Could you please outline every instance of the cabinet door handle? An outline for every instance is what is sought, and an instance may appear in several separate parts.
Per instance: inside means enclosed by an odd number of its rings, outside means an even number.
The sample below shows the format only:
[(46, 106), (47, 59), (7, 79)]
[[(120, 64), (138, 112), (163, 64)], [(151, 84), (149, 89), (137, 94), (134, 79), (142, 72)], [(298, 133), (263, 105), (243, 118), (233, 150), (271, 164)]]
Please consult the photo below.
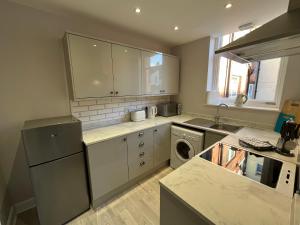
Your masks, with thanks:
[(115, 93), (112, 91), (109, 93), (112, 95)]
[(155, 128), (154, 132), (158, 132), (157, 128), (156, 130)]
[(124, 136), (123, 141), (126, 142), (127, 140), (126, 136), (125, 138)]
[(140, 167), (144, 166), (145, 165), (145, 161), (141, 161), (143, 162), (140, 162)]
[(139, 155), (141, 157), (143, 157), (145, 154), (145, 152), (140, 152)]
[(142, 137), (144, 134), (144, 132), (141, 132), (137, 135), (140, 137)]
[(139, 147), (143, 147), (144, 146), (144, 142), (140, 142), (142, 143), (139, 143)]
[(56, 138), (58, 135), (53, 133), (49, 136), (52, 138)]
[(120, 93), (117, 91), (114, 93), (117, 95)]

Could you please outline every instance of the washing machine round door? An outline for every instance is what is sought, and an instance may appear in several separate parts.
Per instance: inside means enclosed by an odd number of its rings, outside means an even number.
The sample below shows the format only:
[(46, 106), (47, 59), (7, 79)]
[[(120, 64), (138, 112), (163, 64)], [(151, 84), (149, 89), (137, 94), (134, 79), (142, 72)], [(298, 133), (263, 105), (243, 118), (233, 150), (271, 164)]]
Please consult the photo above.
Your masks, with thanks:
[(184, 162), (187, 161), (193, 157), (194, 157), (195, 153), (193, 147), (187, 140), (183, 139), (178, 139), (176, 143), (176, 155), (180, 160)]

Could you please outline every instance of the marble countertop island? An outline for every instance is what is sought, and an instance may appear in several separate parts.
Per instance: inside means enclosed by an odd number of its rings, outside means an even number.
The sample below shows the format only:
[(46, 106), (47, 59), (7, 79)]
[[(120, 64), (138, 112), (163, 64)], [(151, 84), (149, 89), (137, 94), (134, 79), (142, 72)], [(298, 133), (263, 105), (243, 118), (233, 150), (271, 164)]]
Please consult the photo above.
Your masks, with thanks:
[(279, 193), (273, 189), (252, 181), (250, 179), (246, 179), (231, 172), (226, 171), (222, 168), (214, 165), (198, 157), (195, 157), (180, 167), (160, 181), (162, 187), (171, 193), (185, 205), (201, 217), (206, 219), (214, 224), (231, 225), (291, 225), (291, 220), (293, 199)]

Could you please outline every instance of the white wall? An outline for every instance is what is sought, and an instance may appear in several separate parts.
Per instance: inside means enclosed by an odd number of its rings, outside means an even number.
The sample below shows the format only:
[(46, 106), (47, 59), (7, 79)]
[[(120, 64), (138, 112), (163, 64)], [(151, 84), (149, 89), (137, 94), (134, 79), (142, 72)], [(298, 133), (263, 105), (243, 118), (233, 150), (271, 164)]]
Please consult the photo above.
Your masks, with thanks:
[(70, 104), (67, 91), (65, 77), (65, 70), (62, 40), (65, 31), (68, 30), (128, 44), (135, 45), (139, 47), (151, 49), (168, 53), (169, 49), (165, 44), (139, 34), (138, 34), (89, 19), (70, 16), (69, 17), (44, 12), (31, 8), (2, 0), (0, 3), (0, 27), (1, 31), (0, 40), (0, 101), (1, 105), (0, 116), (0, 169), (2, 169), (5, 182), (8, 186), (14, 203), (28, 199), (32, 196), (32, 192), (27, 168), (20, 138), (20, 130), (25, 120), (54, 116), (64, 115), (70, 113)]
[(275, 100), (275, 92), (277, 85), (277, 81), (278, 79), (281, 59), (280, 58), (276, 58), (276, 59), (265, 60), (261, 62), (260, 66), (260, 70), (258, 79), (257, 88), (256, 99), (258, 100), (265, 101), (269, 101), (271, 102)]
[[(208, 60), (210, 38), (206, 37), (174, 48), (172, 52), (180, 57), (181, 62), (180, 83), (180, 94), (176, 99), (183, 104), (183, 112), (192, 113), (214, 116), (216, 112), (216, 107), (206, 105), (206, 90), (207, 82)], [(257, 123), (265, 127), (274, 127), (278, 114), (277, 112), (272, 112), (252, 110), (237, 109), (231, 108), (230, 110), (224, 109), (220, 111), (222, 116), (233, 119), (240, 120), (250, 123)], [(283, 91), (283, 101), (288, 98), (295, 99), (300, 99), (300, 90), (299, 86), (300, 82), (300, 63), (299, 65), (300, 56), (293, 56), (289, 58), (287, 70), (286, 80)]]

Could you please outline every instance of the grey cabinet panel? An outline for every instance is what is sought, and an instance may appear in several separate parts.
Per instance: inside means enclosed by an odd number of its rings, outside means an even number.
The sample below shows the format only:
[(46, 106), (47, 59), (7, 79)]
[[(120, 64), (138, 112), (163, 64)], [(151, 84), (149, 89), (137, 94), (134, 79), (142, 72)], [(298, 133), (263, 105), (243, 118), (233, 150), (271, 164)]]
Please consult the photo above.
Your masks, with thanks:
[(213, 132), (207, 131), (205, 133), (205, 149), (217, 142), (219, 141), (225, 137), (226, 137), (226, 135)]
[(166, 124), (166, 125), (159, 126), (154, 129), (154, 166), (156, 166), (170, 159), (171, 149), (171, 126), (170, 124)]
[(126, 136), (120, 137), (88, 146), (87, 153), (88, 151), (88, 162), (90, 178), (90, 182), (92, 191), (92, 197), (93, 201), (103, 196), (113, 190), (124, 184), (128, 181), (128, 172), (127, 151), (127, 147)]
[(72, 82), (74, 97), (76, 99), (96, 97), (101, 97), (112, 96), (111, 91), (113, 91), (113, 83), (112, 60), (111, 50), (112, 51), (111, 43), (106, 42), (71, 34), (67, 34), (67, 38), (68, 44), (71, 78)]
[(85, 164), (84, 153), (82, 152), (55, 161), (30, 168), (30, 172), (32, 179), (37, 207), (38, 212), (41, 225), (58, 225), (66, 223), (71, 218), (73, 218), (82, 212), (89, 209), (89, 200), (86, 175), (85, 170)]
[(134, 48), (127, 47), (115, 44), (112, 44), (113, 71), (114, 75), (114, 88), (116, 96), (122, 96), (141, 95), (141, 50)]
[(129, 134), (127, 139), (128, 145), (128, 154), (129, 174), (129, 178), (131, 179), (136, 177), (153, 168), (153, 131), (152, 129), (148, 129), (142, 131), (130, 134)]
[(178, 198), (176, 198), (173, 194), (166, 190), (161, 186), (160, 189), (160, 225), (214, 225), (203, 216), (198, 213), (197, 213), (185, 204)]

